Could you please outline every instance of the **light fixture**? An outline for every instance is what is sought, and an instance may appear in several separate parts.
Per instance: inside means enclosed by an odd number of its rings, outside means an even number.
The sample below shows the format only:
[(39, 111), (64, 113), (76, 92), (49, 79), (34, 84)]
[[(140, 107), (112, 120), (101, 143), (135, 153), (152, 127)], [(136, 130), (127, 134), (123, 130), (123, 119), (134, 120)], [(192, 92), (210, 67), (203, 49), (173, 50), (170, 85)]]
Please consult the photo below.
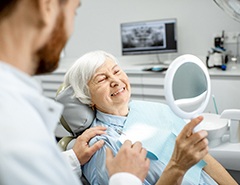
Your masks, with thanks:
[(215, 3), (228, 14), (237, 21), (240, 22), (240, 0), (214, 0)]

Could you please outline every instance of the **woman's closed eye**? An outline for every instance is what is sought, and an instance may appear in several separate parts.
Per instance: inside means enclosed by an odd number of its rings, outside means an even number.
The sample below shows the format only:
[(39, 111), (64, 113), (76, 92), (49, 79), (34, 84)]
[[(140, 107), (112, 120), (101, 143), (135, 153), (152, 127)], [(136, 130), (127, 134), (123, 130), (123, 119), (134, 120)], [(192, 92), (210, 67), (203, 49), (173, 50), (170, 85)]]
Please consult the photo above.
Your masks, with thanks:
[(114, 74), (119, 74), (120, 72), (119, 68), (118, 70), (116, 70), (115, 69)]
[(100, 83), (106, 80), (107, 77), (106, 76), (102, 76), (97, 78), (97, 83)]

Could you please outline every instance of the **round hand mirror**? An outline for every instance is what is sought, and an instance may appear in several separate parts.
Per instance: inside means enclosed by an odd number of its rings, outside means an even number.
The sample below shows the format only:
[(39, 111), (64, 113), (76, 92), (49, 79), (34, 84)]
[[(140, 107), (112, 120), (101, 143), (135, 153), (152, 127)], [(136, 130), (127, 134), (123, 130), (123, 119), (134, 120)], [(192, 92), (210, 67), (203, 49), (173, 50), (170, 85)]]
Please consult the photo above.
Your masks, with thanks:
[(192, 119), (196, 117), (203, 112), (207, 105), (210, 97), (211, 89), (210, 79), (207, 68), (199, 58), (193, 55), (187, 54), (179, 57), (174, 60), (170, 65), (166, 73), (164, 84), (165, 97), (169, 106), (175, 114), (184, 119)]

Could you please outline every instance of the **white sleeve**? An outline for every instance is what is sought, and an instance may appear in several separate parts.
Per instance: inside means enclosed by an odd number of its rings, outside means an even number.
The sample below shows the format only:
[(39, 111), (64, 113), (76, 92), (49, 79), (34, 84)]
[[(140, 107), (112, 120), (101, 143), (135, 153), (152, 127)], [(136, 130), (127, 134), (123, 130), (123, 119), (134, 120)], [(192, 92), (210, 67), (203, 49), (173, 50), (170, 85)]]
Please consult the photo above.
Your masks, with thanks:
[(138, 178), (134, 175), (129, 173), (121, 172), (122, 173), (118, 173), (111, 176), (109, 180), (109, 185), (127, 185), (125, 184), (134, 185), (141, 185), (143, 184), (139, 178)]
[(74, 152), (71, 148), (70, 150), (69, 150), (62, 152), (64, 155), (66, 159), (70, 165), (73, 172), (74, 172), (81, 177), (82, 175), (81, 165)]

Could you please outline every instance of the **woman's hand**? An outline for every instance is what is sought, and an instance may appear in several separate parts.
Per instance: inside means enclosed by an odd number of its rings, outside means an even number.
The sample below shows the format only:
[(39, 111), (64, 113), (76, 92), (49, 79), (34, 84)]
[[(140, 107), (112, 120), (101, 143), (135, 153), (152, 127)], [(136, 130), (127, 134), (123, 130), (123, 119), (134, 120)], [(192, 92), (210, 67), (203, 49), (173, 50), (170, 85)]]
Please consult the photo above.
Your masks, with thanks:
[(86, 130), (79, 136), (77, 138), (75, 143), (73, 147), (73, 150), (77, 157), (81, 165), (83, 165), (87, 162), (89, 161), (89, 160), (97, 150), (98, 150), (104, 145), (104, 141), (103, 140), (97, 141), (94, 145), (90, 147), (88, 144), (91, 139), (97, 135), (101, 135), (106, 133), (105, 132), (106, 128), (101, 126), (96, 126), (98, 127), (93, 127)]
[(186, 125), (178, 136), (176, 140), (175, 148), (170, 161), (173, 163), (184, 173), (194, 165), (204, 158), (204, 157), (208, 152), (208, 148), (207, 131), (202, 130), (195, 133), (192, 132), (192, 131), (196, 125), (197, 126), (203, 119), (202, 115), (192, 120)]
[(208, 147), (207, 132), (203, 130), (195, 133), (192, 133), (194, 127), (198, 125), (203, 119), (203, 117), (199, 116), (188, 123), (177, 137), (175, 147), (171, 158), (168, 164), (164, 170), (160, 178), (156, 184), (157, 185), (166, 185), (164, 184), (173, 185), (178, 185), (182, 184), (182, 181), (185, 173), (194, 165), (202, 159), (205, 157), (208, 152)]

